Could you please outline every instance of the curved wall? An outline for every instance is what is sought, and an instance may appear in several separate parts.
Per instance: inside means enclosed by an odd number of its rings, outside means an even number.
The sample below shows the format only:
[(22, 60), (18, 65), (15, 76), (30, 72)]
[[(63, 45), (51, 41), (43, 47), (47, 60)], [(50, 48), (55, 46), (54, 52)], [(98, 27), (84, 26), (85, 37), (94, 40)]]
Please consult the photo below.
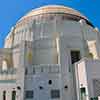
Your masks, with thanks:
[[(81, 54), (84, 55), (83, 52), (87, 52), (85, 51), (84, 50), (84, 42), (83, 38), (86, 40), (96, 40), (97, 38), (97, 37), (94, 33), (93, 28), (87, 19), (84, 17), (78, 14), (74, 13), (73, 14), (69, 12), (70, 13), (65, 13), (60, 11), (60, 12), (57, 11), (56, 13), (55, 9), (51, 14), (51, 11), (48, 10), (48, 13), (44, 12), (46, 10), (42, 10), (40, 14), (34, 14), (34, 12), (32, 12), (31, 16), (23, 17), (22, 18), (22, 19), (18, 21), (13, 30), (10, 36), (8, 36), (5, 42), (5, 47), (9, 47), (7, 48), (13, 47), (13, 48), (22, 43), (23, 39), (25, 41), (32, 41), (33, 43), (33, 47), (38, 41), (38, 43), (40, 47), (38, 50), (37, 46), (38, 48), (38, 45), (35, 46), (35, 50), (34, 48), (33, 51), (34, 61), (33, 59), (34, 64), (49, 64), (53, 63), (53, 64), (57, 63), (58, 56), (57, 51), (56, 42), (55, 42), (57, 37), (64, 37), (65, 41), (67, 38), (66, 47), (69, 46), (72, 50), (76, 49), (80, 50)], [(83, 25), (78, 21), (83, 20), (85, 21), (85, 24)], [(49, 47), (50, 42), (52, 44), (54, 43), (55, 45), (55, 47)], [(46, 48), (41, 46), (45, 46), (48, 45)], [(66, 11), (68, 10), (67, 8)], [(43, 58), (45, 59), (42, 59)]]

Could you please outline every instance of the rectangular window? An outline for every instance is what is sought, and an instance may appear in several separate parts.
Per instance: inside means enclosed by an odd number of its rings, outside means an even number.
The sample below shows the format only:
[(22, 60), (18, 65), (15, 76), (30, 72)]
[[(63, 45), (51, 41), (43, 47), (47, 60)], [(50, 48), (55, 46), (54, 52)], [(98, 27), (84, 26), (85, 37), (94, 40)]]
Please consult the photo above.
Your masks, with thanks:
[(86, 91), (85, 87), (81, 87), (83, 88), (80, 88), (80, 92), (81, 100), (86, 100)]
[(3, 100), (6, 100), (6, 91), (3, 91)]
[(100, 79), (98, 78), (99, 79), (95, 79), (97, 78), (93, 79), (93, 88), (94, 94), (96, 97), (100, 96)]
[(98, 100), (98, 97), (92, 97), (94, 98), (90, 98), (90, 100)]
[(71, 53), (71, 60), (72, 64), (73, 64), (78, 61), (80, 60), (80, 51), (76, 50), (72, 50)]
[(56, 89), (55, 90), (51, 90), (51, 98), (53, 99), (60, 98), (60, 90)]
[(83, 88), (80, 88), (80, 92), (84, 94), (86, 93), (86, 91), (85, 87), (81, 87)]
[(28, 73), (28, 69), (26, 67), (25, 71), (25, 75), (29, 74)]
[(16, 100), (16, 91), (12, 91), (12, 100)]
[(33, 91), (29, 90), (25, 92), (25, 98), (28, 99), (32, 99), (34, 94)]
[(35, 67), (33, 67), (33, 74), (35, 74)]

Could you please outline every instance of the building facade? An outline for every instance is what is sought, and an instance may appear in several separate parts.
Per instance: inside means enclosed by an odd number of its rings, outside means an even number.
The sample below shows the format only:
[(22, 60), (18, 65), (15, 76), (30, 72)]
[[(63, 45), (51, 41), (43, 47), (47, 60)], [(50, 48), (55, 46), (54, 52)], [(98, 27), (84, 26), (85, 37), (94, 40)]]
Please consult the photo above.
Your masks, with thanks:
[[(93, 60), (98, 60), (99, 62), (100, 52), (100, 34), (89, 21), (87, 18), (75, 10), (72, 9), (67, 7), (54, 5), (49, 5), (51, 6), (45, 6), (31, 11), (19, 20), (16, 24), (11, 30), (5, 40), (5, 44), (3, 49), (0, 49), (0, 66), (1, 64), (0, 73), (0, 100), (50, 100), (54, 99), (59, 100), (81, 100), (79, 84), (81, 80), (78, 78), (79, 74), (78, 68), (78, 65), (74, 63), (78, 62), (79, 64), (81, 59), (85, 58)], [(98, 95), (89, 95), (89, 93), (88, 92), (86, 99), (89, 100), (90, 98), (100, 96)], [(83, 65), (82, 68), (86, 68)]]

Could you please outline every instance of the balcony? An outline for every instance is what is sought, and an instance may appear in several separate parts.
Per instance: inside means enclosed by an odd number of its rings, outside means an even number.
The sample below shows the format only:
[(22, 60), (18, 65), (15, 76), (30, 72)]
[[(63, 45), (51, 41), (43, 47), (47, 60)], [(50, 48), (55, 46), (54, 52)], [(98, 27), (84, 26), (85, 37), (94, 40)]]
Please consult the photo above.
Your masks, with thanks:
[(9, 81), (16, 80), (16, 71), (18, 71), (14, 68), (10, 68), (6, 70), (4, 70), (0, 69), (0, 82), (3, 81)]
[(57, 74), (61, 72), (61, 66), (57, 64), (42, 64), (38, 65), (33, 65), (31, 68), (27, 69), (27, 71), (26, 75), (31, 75), (44, 74)]

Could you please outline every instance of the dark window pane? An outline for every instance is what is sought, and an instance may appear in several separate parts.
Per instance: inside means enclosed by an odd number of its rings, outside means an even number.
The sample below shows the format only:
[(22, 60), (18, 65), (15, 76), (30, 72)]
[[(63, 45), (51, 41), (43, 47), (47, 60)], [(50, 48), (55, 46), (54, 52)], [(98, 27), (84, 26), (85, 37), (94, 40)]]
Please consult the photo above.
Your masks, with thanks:
[(6, 91), (3, 91), (3, 100), (6, 100)]
[(90, 98), (90, 100), (98, 100), (98, 97), (93, 97), (95, 98)]
[(86, 91), (84, 87), (83, 87), (81, 88), (80, 89), (81, 93), (84, 93), (84, 95)]
[(74, 63), (80, 60), (80, 51), (71, 51), (71, 59), (73, 65)]
[(16, 91), (12, 91), (12, 100), (16, 100)]
[(33, 66), (33, 74), (35, 74), (35, 68)]
[(86, 100), (86, 91), (85, 87), (81, 87), (83, 88), (80, 88), (81, 98), (81, 100)]
[(53, 99), (60, 98), (60, 90), (56, 89), (57, 90), (51, 90), (51, 98)]
[(25, 96), (28, 100), (29, 99), (33, 98), (33, 91), (27, 91), (25, 92)]
[(25, 70), (25, 75), (29, 74), (28, 73), (27, 67)]

